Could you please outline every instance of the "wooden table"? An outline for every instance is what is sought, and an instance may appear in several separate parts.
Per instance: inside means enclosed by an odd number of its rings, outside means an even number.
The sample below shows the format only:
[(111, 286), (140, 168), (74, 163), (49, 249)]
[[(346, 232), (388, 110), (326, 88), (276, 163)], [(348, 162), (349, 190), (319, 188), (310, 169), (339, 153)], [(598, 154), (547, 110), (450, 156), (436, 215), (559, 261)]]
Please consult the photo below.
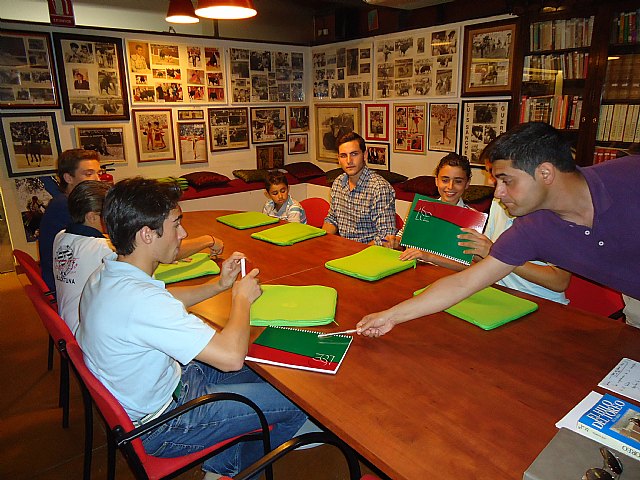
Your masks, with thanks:
[[(538, 302), (539, 311), (489, 332), (442, 312), (399, 325), (389, 334), (376, 340), (356, 336), (337, 376), (252, 363), (251, 367), (313, 417), (393, 479), (521, 479), (526, 468), (556, 433), (555, 423), (589, 392), (624, 357), (640, 357), (640, 331), (618, 322), (517, 292), (518, 296)], [(338, 290), (337, 320), (341, 326), (317, 327), (323, 331), (353, 328), (362, 315), (389, 307), (411, 296), (412, 292), (451, 272), (445, 269), (425, 264), (376, 282), (362, 281), (324, 269), (324, 261), (357, 252), (366, 246), (330, 235), (283, 248), (248, 237), (255, 229), (239, 231), (214, 221), (216, 215), (229, 212), (195, 212), (186, 214), (183, 223), (192, 236), (210, 232), (224, 239), (226, 253), (241, 250), (261, 269), (261, 282), (294, 285), (330, 285)], [(222, 296), (193, 307), (197, 313), (222, 324), (229, 311), (229, 297)]]

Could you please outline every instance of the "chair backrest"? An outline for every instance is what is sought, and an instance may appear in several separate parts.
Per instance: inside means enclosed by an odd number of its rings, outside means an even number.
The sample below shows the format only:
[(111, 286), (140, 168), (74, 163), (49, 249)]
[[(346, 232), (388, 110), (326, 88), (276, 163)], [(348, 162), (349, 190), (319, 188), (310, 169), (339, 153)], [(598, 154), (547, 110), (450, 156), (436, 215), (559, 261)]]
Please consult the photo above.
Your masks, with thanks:
[(305, 211), (307, 219), (307, 224), (320, 228), (321, 228), (328, 212), (330, 205), (325, 199), (318, 197), (311, 197), (299, 202)]
[(572, 275), (570, 282), (565, 294), (570, 301), (570, 306), (605, 316), (609, 316), (615, 313), (625, 306), (620, 293), (610, 288), (591, 281), (576, 275)]
[(61, 339), (66, 343), (75, 342), (75, 337), (65, 322), (51, 306), (50, 302), (40, 290), (35, 285), (25, 285), (24, 289), (27, 295), (33, 304), (45, 328), (57, 344)]
[(397, 213), (395, 213), (395, 218), (396, 228), (397, 230), (401, 230), (403, 228), (404, 224), (404, 222), (401, 216)]
[(13, 254), (17, 261), (24, 271), (31, 284), (37, 287), (43, 293), (49, 293), (50, 289), (44, 281), (41, 274), (41, 270), (39, 264), (28, 253), (18, 249), (14, 249)]

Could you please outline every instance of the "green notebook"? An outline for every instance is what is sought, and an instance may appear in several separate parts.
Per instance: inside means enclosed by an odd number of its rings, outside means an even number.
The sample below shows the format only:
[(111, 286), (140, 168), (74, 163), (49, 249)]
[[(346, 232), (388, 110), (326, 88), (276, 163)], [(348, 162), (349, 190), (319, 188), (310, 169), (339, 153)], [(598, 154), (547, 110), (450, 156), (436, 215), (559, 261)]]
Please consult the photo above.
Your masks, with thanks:
[(375, 281), (399, 272), (415, 267), (417, 261), (403, 261), (398, 259), (402, 252), (380, 246), (373, 245), (353, 255), (331, 260), (325, 263), (325, 267), (331, 270), (364, 280), (371, 281)]
[(298, 286), (276, 285), (262, 285), (262, 295), (252, 304), (250, 314), (250, 322), (252, 326), (314, 326), (328, 324), (334, 320), (337, 301), (337, 292), (334, 288), (323, 286)]
[(237, 229), (246, 229), (280, 222), (278, 218), (271, 217), (260, 212), (244, 212), (226, 215), (218, 217), (217, 221)]
[(305, 224), (293, 222), (274, 227), (251, 234), (251, 237), (257, 239), (283, 246), (289, 246), (301, 241), (325, 235), (326, 231), (320, 228)]
[(179, 261), (173, 264), (160, 264), (154, 272), (154, 278), (162, 281), (167, 284), (208, 275), (219, 274), (220, 270), (219, 266), (211, 259), (207, 253), (198, 253), (191, 256), (191, 261)]
[[(535, 311), (539, 307), (536, 303), (513, 295), (492, 287), (487, 287), (445, 310), (448, 313), (480, 327), (485, 330), (490, 330)], [(422, 293), (427, 287), (414, 292), (414, 296)]]

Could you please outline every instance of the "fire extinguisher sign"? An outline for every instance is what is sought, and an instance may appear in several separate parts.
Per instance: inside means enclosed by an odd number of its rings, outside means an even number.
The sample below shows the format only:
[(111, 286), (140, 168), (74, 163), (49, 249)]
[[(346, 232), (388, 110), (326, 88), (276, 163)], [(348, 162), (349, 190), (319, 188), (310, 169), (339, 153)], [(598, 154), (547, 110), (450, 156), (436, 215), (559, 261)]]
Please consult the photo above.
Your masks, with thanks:
[(74, 16), (72, 0), (48, 0), (48, 6), (51, 25), (71, 26), (75, 26), (75, 18)]

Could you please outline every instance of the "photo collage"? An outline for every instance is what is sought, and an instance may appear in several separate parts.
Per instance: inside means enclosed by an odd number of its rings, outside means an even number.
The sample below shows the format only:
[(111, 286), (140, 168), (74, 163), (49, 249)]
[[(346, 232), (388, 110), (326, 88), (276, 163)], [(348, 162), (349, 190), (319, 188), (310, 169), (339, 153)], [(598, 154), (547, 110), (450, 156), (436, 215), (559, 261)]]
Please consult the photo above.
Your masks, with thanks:
[(372, 100), (372, 72), (373, 64), (371, 43), (364, 43), (347, 47), (318, 50), (313, 50), (312, 54), (313, 68), (313, 95), (315, 99), (322, 100), (333, 99), (346, 100)]

